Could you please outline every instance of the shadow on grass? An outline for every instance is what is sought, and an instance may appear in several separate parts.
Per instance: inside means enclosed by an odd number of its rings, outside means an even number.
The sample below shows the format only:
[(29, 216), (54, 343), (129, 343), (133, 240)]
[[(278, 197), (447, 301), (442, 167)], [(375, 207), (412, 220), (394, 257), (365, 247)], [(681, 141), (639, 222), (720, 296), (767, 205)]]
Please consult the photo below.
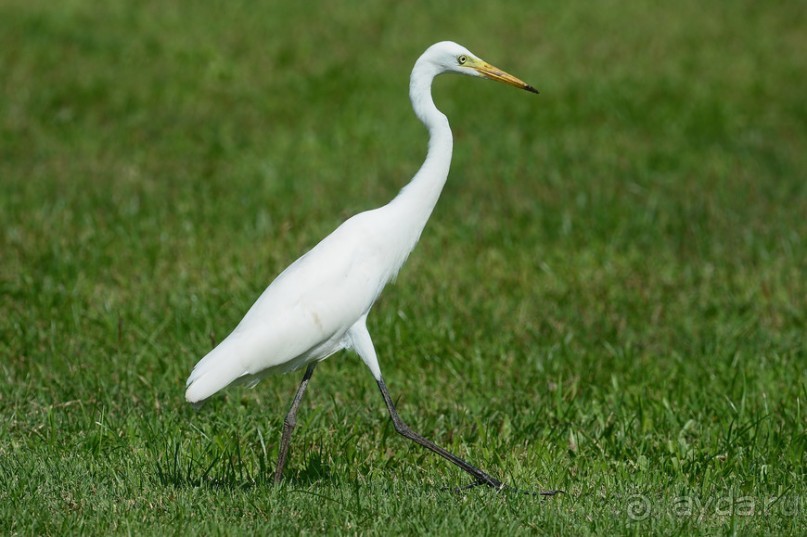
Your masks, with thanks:
[[(247, 489), (274, 485), (274, 461), (267, 462), (267, 457), (260, 457), (253, 461), (245, 460), (239, 445), (235, 444), (233, 448), (222, 448), (212, 445), (199, 454), (187, 453), (180, 443), (164, 447), (162, 451), (156, 453), (154, 472), (160, 485), (181, 488), (191, 488), (202, 487), (232, 489)], [(322, 482), (333, 483), (334, 477), (330, 467), (319, 453), (315, 452), (308, 455), (304, 468), (297, 470), (287, 469), (284, 476), (284, 483), (294, 485), (309, 485)]]

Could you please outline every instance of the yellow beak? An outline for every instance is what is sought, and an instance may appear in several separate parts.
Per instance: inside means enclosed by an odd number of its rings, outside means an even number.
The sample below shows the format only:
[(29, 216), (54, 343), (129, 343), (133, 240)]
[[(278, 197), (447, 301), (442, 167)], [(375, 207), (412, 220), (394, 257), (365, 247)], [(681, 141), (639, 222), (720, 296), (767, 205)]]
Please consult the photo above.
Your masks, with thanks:
[(516, 77), (488, 63), (481, 60), (476, 60), (467, 64), (467, 66), (473, 68), (483, 76), (488, 79), (504, 83), (536, 94), (540, 93), (535, 88)]

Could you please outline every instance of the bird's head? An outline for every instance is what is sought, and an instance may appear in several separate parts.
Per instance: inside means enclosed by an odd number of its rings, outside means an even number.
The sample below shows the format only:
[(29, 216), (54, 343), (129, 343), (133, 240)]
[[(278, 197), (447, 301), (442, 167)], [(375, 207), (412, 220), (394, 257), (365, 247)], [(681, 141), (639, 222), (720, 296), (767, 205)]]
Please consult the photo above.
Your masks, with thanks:
[(437, 74), (446, 73), (453, 73), (484, 78), (504, 83), (534, 93), (539, 93), (535, 88), (514, 76), (484, 61), (459, 44), (449, 41), (433, 44), (423, 55), (420, 61), (428, 61), (437, 69)]

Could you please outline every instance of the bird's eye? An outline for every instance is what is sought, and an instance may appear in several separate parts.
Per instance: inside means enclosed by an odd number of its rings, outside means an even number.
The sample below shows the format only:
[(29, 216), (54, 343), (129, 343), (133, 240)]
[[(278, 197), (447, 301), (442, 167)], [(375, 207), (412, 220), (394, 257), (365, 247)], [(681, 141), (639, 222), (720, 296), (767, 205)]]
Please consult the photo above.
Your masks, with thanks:
[(467, 59), (468, 58), (464, 55), (460, 55), (458, 58), (458, 62), (460, 65), (464, 65), (466, 63)]

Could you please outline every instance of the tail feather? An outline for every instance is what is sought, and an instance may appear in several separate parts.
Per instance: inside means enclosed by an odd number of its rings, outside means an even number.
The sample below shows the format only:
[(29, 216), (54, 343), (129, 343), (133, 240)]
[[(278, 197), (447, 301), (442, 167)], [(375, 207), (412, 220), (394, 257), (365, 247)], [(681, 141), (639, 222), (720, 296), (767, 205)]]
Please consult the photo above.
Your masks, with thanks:
[(191, 403), (199, 403), (236, 381), (248, 373), (237, 358), (228, 352), (225, 345), (221, 345), (213, 350), (196, 365), (188, 379), (185, 395), (186, 400)]

